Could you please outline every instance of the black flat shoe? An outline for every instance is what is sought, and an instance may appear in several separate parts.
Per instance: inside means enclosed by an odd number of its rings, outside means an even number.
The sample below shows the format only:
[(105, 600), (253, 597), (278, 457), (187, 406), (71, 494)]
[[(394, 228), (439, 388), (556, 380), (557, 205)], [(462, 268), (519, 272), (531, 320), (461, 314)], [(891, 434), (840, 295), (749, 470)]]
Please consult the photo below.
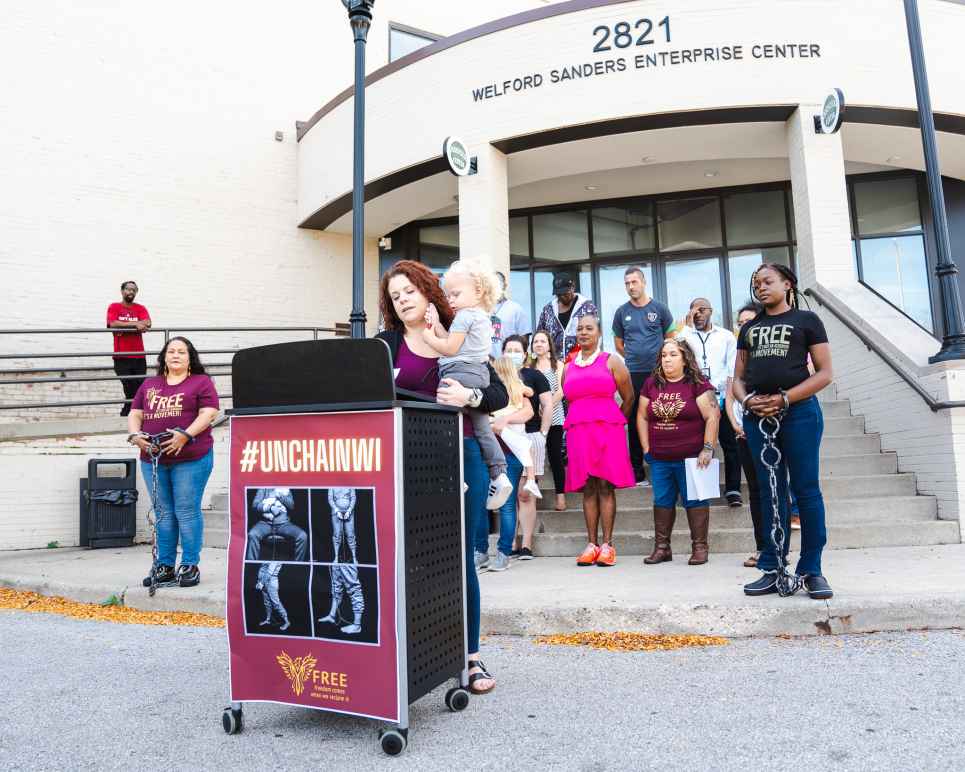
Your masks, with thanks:
[(731, 492), (724, 495), (729, 506), (735, 508), (743, 506), (743, 500), (741, 494), (736, 492)]
[(764, 572), (761, 577), (753, 582), (746, 584), (743, 589), (746, 596), (761, 596), (778, 592), (777, 583), (777, 574), (773, 572)]
[(820, 575), (811, 575), (805, 577), (803, 582), (810, 598), (814, 599), (823, 600), (829, 599), (833, 596), (833, 592), (828, 582), (824, 576)]

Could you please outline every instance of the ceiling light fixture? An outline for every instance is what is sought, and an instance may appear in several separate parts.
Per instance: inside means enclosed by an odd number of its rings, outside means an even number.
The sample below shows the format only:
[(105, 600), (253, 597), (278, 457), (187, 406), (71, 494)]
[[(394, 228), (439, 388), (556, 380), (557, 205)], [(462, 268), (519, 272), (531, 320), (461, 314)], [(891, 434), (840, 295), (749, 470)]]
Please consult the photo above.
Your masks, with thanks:
[(886, 159), (886, 163), (894, 163), (901, 160), (901, 156), (897, 155), (892, 155), (894, 156), (891, 156)]
[(649, 163), (654, 162), (655, 158), (651, 156), (644, 156), (640, 159), (642, 163)]
[(586, 185), (584, 190), (591, 191), (595, 191), (599, 189), (599, 186), (595, 185)]
[(704, 176), (707, 178), (714, 178), (718, 176), (719, 176), (719, 172), (716, 170), (708, 170), (704, 172)]

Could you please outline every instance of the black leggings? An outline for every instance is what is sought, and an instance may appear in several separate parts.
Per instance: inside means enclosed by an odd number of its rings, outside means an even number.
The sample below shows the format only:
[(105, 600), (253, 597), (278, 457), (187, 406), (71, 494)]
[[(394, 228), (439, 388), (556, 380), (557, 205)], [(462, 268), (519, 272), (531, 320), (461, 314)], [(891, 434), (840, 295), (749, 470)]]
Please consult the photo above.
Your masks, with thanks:
[(547, 455), (551, 468), (554, 480), (555, 491), (558, 495), (564, 493), (565, 476), (565, 471), (563, 461), (563, 427), (560, 425), (552, 425), (549, 430), (546, 442), (546, 449)]

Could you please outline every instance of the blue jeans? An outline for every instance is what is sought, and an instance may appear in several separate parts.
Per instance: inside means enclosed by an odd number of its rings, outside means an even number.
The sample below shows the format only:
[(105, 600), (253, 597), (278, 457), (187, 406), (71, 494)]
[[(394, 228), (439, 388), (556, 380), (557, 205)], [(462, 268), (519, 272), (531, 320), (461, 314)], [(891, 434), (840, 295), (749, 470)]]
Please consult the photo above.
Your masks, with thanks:
[[(510, 452), (504, 450), (507, 463), (507, 475), (513, 487), (512, 493), (499, 511), (499, 538), (497, 548), (506, 555), (510, 554), (515, 536), (517, 520), (517, 495), (523, 469), (520, 461)], [(484, 501), (482, 514), (475, 522), (472, 530), (474, 550), (481, 553), (489, 553), (489, 520)]]
[[(517, 525), (517, 496), (523, 469), (521, 462), (511, 452), (506, 452), (507, 470), (507, 475), (513, 486), (513, 491), (507, 500), (499, 510), (499, 537), (497, 547), (499, 551), (508, 556), (512, 551)], [(488, 546), (488, 533), (487, 535), (487, 548)]]
[[(213, 467), (214, 454), (212, 449), (204, 457), (191, 461), (158, 465), (158, 484), (157, 499), (154, 503), (157, 533), (158, 563), (171, 566), (176, 565), (179, 536), (182, 550), (181, 565), (198, 565), (203, 538), (203, 516), (201, 512), (202, 496)], [(142, 472), (150, 494), (153, 473), (151, 462), (141, 461)]]
[(655, 459), (648, 455), (646, 460), (651, 470), (651, 483), (653, 490), (653, 503), (654, 507), (671, 508), (676, 506), (678, 498), (682, 500), (685, 509), (709, 506), (708, 500), (686, 500), (687, 491), (685, 462), (683, 460), (671, 461)]
[[(464, 454), (464, 482), (469, 487), (464, 496), (464, 512), (466, 584), (467, 634), (468, 653), (479, 652), (480, 611), (480, 591), (477, 573), (475, 567), (473, 550), (474, 534), (478, 522), (487, 522), (485, 505), (490, 481), (488, 468), (483, 460), (481, 450), (477, 441), (473, 438), (463, 438)], [(486, 529), (488, 547), (488, 526)]]
[[(823, 432), (823, 415), (816, 396), (792, 405), (781, 421), (781, 428), (775, 442), (783, 457), (776, 472), (779, 512), (785, 535), (784, 555), (786, 559), (790, 540), (788, 478), (799, 509), (801, 522), (801, 552), (796, 571), (800, 575), (821, 575), (821, 557), (827, 538), (825, 520), (825, 507), (819, 485), (819, 460), (820, 444)], [(760, 459), (763, 440), (757, 415), (747, 414), (744, 418), (744, 429), (758, 478), (765, 535), (765, 547), (758, 560), (758, 569), (772, 571), (778, 568), (777, 553), (771, 535), (773, 509), (768, 472)]]

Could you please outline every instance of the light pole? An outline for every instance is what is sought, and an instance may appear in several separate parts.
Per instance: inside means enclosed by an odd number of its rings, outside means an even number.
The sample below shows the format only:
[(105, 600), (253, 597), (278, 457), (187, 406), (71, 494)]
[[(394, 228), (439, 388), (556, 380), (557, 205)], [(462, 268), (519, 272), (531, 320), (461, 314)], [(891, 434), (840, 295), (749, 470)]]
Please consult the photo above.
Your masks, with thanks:
[(375, 0), (341, 0), (347, 11), (354, 36), (355, 58), (353, 186), (353, 221), (352, 236), (353, 258), (352, 309), (350, 316), (351, 338), (364, 339), (366, 318), (364, 307), (364, 147), (365, 129), (365, 48)]
[(937, 354), (928, 359), (932, 363), (965, 358), (965, 334), (959, 290), (958, 271), (951, 252), (942, 184), (938, 161), (938, 156), (919, 18), (917, 0), (904, 0), (904, 5), (923, 146), (930, 203), (933, 217), (937, 255), (936, 273), (939, 280), (939, 295), (944, 321), (944, 332), (942, 346)]

